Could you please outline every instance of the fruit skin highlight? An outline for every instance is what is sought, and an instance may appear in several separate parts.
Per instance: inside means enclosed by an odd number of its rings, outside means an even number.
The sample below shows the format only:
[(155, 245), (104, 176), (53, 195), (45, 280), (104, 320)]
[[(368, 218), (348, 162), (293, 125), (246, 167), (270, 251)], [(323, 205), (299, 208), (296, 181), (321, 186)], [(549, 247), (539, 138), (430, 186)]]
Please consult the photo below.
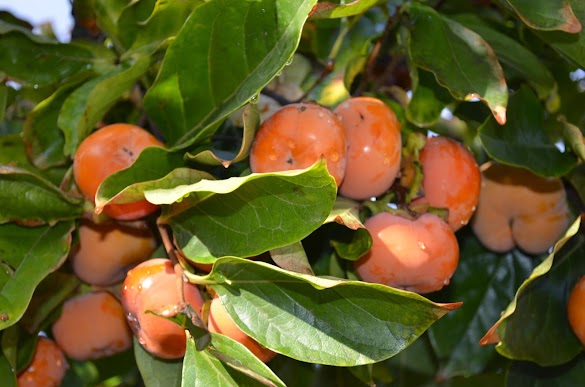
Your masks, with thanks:
[(328, 171), (334, 178), (339, 187), (345, 175), (346, 163), (347, 142), (344, 130), (338, 119), (329, 109), (313, 103), (295, 103), (283, 107), (277, 111), (261, 125), (255, 137), (250, 154), (250, 167), (253, 172), (258, 173), (275, 172), (308, 168), (324, 156), (327, 162)]
[(17, 379), (19, 387), (55, 387), (60, 386), (68, 368), (69, 367), (63, 352), (55, 342), (45, 337), (39, 337), (36, 346), (31, 364), (23, 371), (19, 374)]
[(393, 111), (379, 99), (368, 97), (355, 97), (342, 103), (333, 111), (339, 118), (345, 130), (348, 146), (345, 177), (339, 188), (339, 193), (348, 198), (356, 200), (362, 200), (381, 195), (389, 189), (396, 178), (400, 169), (402, 143), (401, 138), (400, 125)]
[[(162, 143), (143, 128), (129, 124), (119, 123), (106, 126), (95, 131), (83, 140), (76, 151), (73, 162), (73, 172), (78, 188), (87, 200), (95, 204), (95, 196), (99, 186), (109, 175), (132, 165), (144, 148), (152, 146), (164, 147)], [(112, 218), (120, 220), (133, 220), (141, 218), (156, 211), (159, 207), (145, 200), (141, 200), (136, 202), (120, 204), (109, 204), (104, 207), (104, 212)]]
[(357, 273), (365, 282), (378, 283), (397, 288), (419, 293), (428, 293), (440, 290), (444, 286), (448, 284), (457, 267), (459, 259), (459, 246), (453, 231), (442, 219), (432, 213), (426, 213), (414, 220), (408, 219), (387, 212), (383, 212), (370, 217), (364, 224), (372, 237), (372, 246), (369, 252), (355, 262), (354, 266)]
[(247, 347), (253, 354), (261, 360), (266, 363), (276, 356), (276, 353), (262, 346), (256, 341), (241, 330), (237, 326), (233, 321), (223, 306), (218, 295), (211, 300), (208, 323), (208, 328), (210, 332), (219, 333), (223, 334), (240, 343)]
[(126, 322), (125, 314), (120, 303), (113, 295), (106, 291), (97, 291), (90, 293), (82, 294), (69, 299), (65, 302), (60, 316), (52, 326), (53, 335), (57, 343), (67, 356), (79, 361), (107, 357), (126, 350), (132, 346), (132, 337), (131, 332)]
[(582, 276), (575, 284), (570, 293), (567, 306), (567, 315), (569, 323), (573, 331), (584, 347), (585, 347), (585, 276)]
[(83, 219), (78, 227), (79, 243), (74, 246), (70, 255), (73, 270), (77, 277), (88, 284), (102, 286), (109, 286), (123, 281), (126, 275), (127, 270), (148, 258), (156, 247), (156, 241), (152, 232), (144, 221), (136, 221), (131, 224), (125, 224), (114, 222), (103, 224), (97, 224)]
[(489, 163), (482, 167), (482, 188), (479, 203), (471, 223), (474, 233), (485, 247), (495, 252), (506, 252), (517, 246), (528, 254), (541, 254), (547, 252), (569, 226), (570, 216), (562, 180), (555, 178), (548, 179), (536, 175), (525, 169), (494, 163)]
[(140, 264), (128, 272), (122, 288), (122, 303), (130, 326), (142, 346), (155, 356), (166, 359), (176, 359), (184, 356), (186, 347), (186, 332), (178, 324), (146, 311), (160, 312), (161, 308), (172, 307), (180, 304), (184, 301), (190, 304), (196, 312), (200, 313), (204, 301), (198, 288), (192, 284), (184, 281), (181, 275), (177, 275), (170, 260), (163, 258), (154, 258)]
[(468, 223), (477, 207), (481, 189), (481, 172), (472, 153), (460, 143), (448, 137), (439, 136), (428, 138), (420, 154), (420, 160), (423, 170), (423, 197), (413, 200), (413, 205), (427, 204), (433, 207), (448, 209), (448, 224), (455, 232)]

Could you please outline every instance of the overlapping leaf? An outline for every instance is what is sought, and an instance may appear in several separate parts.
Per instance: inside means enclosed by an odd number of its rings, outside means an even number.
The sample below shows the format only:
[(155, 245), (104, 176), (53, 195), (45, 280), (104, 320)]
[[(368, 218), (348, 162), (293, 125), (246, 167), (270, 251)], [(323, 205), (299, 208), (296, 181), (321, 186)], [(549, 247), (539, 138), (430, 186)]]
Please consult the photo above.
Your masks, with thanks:
[(571, 33), (579, 32), (581, 29), (581, 24), (573, 12), (571, 5), (569, 0), (540, 0), (527, 2), (523, 0), (505, 0), (508, 4), (515, 11), (522, 21), (532, 28), (542, 30), (560, 30)]

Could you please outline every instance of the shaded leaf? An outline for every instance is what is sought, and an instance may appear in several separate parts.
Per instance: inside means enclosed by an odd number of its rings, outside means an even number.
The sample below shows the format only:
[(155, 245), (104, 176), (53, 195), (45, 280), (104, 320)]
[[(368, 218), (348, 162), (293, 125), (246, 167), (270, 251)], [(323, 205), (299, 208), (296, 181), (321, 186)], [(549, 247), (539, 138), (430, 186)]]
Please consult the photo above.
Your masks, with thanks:
[(313, 9), (310, 16), (311, 19), (326, 19), (348, 17), (359, 15), (364, 13), (371, 8), (377, 5), (387, 3), (383, 0), (355, 0), (346, 4), (338, 4), (324, 1), (318, 3)]
[(539, 0), (535, 1), (515, 0), (506, 0), (522, 21), (530, 27), (535, 29), (544, 30), (560, 30), (571, 33), (575, 33), (581, 31), (581, 25), (572, 10), (569, 0)]
[(205, 3), (194, 10), (168, 48), (157, 79), (145, 96), (144, 105), (147, 112), (165, 131), (169, 143), (174, 146), (185, 146), (209, 137), (209, 128), (257, 94), (285, 65), (296, 49), (305, 20), (316, 0), (283, 0), (237, 1), (218, 0)]
[[(564, 236), (555, 246), (553, 251), (542, 263), (535, 268), (531, 275), (519, 288), (514, 298), (497, 322), (493, 325), (479, 343), (484, 344), (497, 343), (496, 348), (500, 354), (510, 359), (531, 361), (541, 366), (554, 366), (564, 364), (572, 359), (583, 350), (582, 345), (571, 330), (567, 317), (566, 305), (570, 290), (579, 277), (585, 274), (585, 263), (582, 258), (585, 254), (585, 235), (580, 229), (580, 219), (576, 220)], [(549, 350), (553, 344), (555, 349), (554, 353)]]
[(506, 108), (508, 96), (508, 92), (503, 72), (495, 54), (490, 46), (482, 37), (458, 23), (438, 13), (430, 7), (413, 2), (407, 9), (411, 20), (410, 35), (408, 45), (409, 55), (415, 65), (433, 73), (439, 84), (447, 88), (456, 99), (463, 100), (478, 98), (487, 104), (496, 120), (501, 124), (506, 123)]
[(563, 130), (563, 138), (566, 146), (567, 146), (578, 156), (581, 161), (585, 161), (585, 140), (580, 128), (568, 122), (562, 117), (558, 121), (562, 124)]
[(529, 362), (513, 362), (507, 373), (506, 381), (508, 386), (521, 387), (546, 387), (569, 386), (578, 386), (582, 384), (585, 373), (585, 353), (582, 353), (569, 362), (555, 367), (541, 367)]
[(443, 110), (450, 103), (454, 101), (448, 90), (438, 84), (436, 80), (430, 72), (415, 67), (410, 69), (410, 73), (412, 81), (412, 97), (406, 109), (406, 114), (409, 120), (418, 126), (430, 126), (436, 123), (439, 119)]
[(343, 197), (342, 196), (338, 196), (334, 204), (331, 212), (324, 223), (330, 223), (335, 222), (344, 225), (348, 228), (354, 230), (365, 227), (359, 219), (359, 203)]
[(3, 268), (0, 272), (0, 331), (16, 323), (21, 318), (28, 306), (34, 291), (38, 284), (50, 273), (60, 266), (68, 254), (71, 242), (72, 222), (59, 222), (55, 226), (25, 227), (11, 223), (0, 225), (0, 264)]
[(273, 261), (280, 267), (284, 269), (300, 273), (312, 275), (314, 274), (309, 262), (305, 251), (301, 242), (296, 242), (289, 245), (275, 248), (270, 250), (270, 255)]
[(0, 378), (5, 384), (6, 387), (18, 387), (17, 379), (14, 371), (8, 360), (4, 354), (0, 352)]
[(563, 153), (556, 147), (554, 140), (547, 135), (544, 125), (544, 109), (534, 94), (526, 87), (521, 87), (510, 99), (508, 111), (508, 122), (504, 125), (498, 125), (493, 118), (489, 118), (479, 127), (479, 137), (486, 152), (494, 159), (504, 164), (528, 168), (539, 176), (553, 176), (557, 177), (567, 173), (575, 164), (576, 160), (573, 154)]
[[(368, 252), (372, 245), (372, 239), (370, 233), (364, 228), (358, 228), (357, 230), (338, 234), (330, 242), (338, 256), (347, 260), (354, 261), (358, 259)], [(350, 237), (344, 240), (342, 238), (344, 234)]]
[(310, 276), (283, 270), (269, 264), (231, 257), (218, 259), (207, 279), (219, 281), (211, 285), (219, 295), (225, 308), (238, 327), (261, 344), (277, 352), (301, 361), (340, 366), (354, 366), (372, 363), (386, 359), (398, 353), (415, 340), (435, 321), (460, 304), (434, 304), (418, 294), (398, 290), (381, 285), (361, 282)]
[(145, 386), (154, 387), (178, 387), (182, 385), (182, 378), (181, 371), (183, 367), (183, 359), (173, 360), (167, 360), (156, 357), (148, 352), (139, 344), (136, 338), (134, 340), (134, 351), (136, 362)]

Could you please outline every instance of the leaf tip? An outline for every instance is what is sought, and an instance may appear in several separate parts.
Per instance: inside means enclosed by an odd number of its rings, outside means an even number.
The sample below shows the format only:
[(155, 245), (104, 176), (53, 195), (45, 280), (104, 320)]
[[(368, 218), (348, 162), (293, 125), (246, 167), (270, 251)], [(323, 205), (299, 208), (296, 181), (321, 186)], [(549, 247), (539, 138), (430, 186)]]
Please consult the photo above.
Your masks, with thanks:
[(495, 106), (492, 110), (493, 115), (496, 120), (500, 125), (504, 125), (506, 122), (506, 108), (503, 106)]

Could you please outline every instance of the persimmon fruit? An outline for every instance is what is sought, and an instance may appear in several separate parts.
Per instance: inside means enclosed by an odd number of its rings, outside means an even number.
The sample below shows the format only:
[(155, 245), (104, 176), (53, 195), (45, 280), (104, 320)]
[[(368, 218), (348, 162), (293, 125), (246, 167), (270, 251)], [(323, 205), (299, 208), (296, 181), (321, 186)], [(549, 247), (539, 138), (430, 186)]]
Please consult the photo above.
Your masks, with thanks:
[(568, 301), (567, 308), (567, 315), (569, 323), (573, 331), (581, 343), (585, 348), (585, 276), (581, 276), (571, 290)]
[(423, 172), (423, 196), (413, 201), (413, 205), (427, 204), (433, 207), (444, 208), (448, 210), (448, 224), (455, 232), (468, 223), (476, 209), (481, 189), (481, 172), (473, 155), (465, 146), (453, 139), (442, 136), (428, 138), (420, 154), (420, 160)]
[(438, 216), (430, 213), (426, 213), (415, 219), (408, 219), (391, 213), (383, 212), (375, 215), (366, 220), (364, 225), (372, 237), (372, 245), (370, 251), (353, 263), (356, 271), (365, 282), (377, 283), (418, 293), (428, 293), (440, 290), (444, 286), (448, 284), (457, 267), (459, 259), (459, 248), (457, 240), (452, 229)]
[(361, 200), (381, 195), (388, 190), (398, 175), (400, 167), (402, 143), (399, 123), (394, 112), (384, 103), (379, 99), (368, 97), (354, 97), (342, 103), (333, 111), (339, 118), (345, 130), (348, 145), (346, 170), (344, 179), (339, 188), (339, 193), (345, 197), (357, 200)]
[(177, 324), (163, 317), (149, 312), (159, 312), (164, 308), (172, 307), (186, 302), (190, 304), (196, 312), (200, 313), (204, 301), (199, 289), (194, 285), (184, 280), (181, 275), (177, 274), (171, 261), (164, 258), (154, 258), (141, 263), (129, 271), (123, 283), (122, 294), (122, 303), (129, 323), (140, 344), (148, 351), (158, 357), (168, 359), (184, 357), (186, 346), (186, 334), (183, 328)]
[(517, 247), (529, 254), (541, 254), (546, 252), (558, 239), (568, 227), (570, 215), (563, 183), (559, 178), (546, 178), (538, 176), (526, 169), (495, 163), (490, 163), (482, 166), (482, 185), (480, 199), (471, 223), (474, 233), (485, 247), (495, 252), (505, 252)]
[(282, 107), (262, 123), (256, 134), (250, 153), (250, 167), (252, 171), (258, 173), (275, 172), (307, 168), (319, 160), (322, 156), (326, 158), (328, 171), (334, 178), (338, 187), (345, 176), (347, 144), (344, 130), (338, 119), (331, 110), (314, 103), (296, 103)]
[(225, 309), (220, 298), (216, 295), (212, 300), (210, 306), (208, 322), (208, 328), (210, 332), (219, 333), (229, 337), (234, 340), (239, 342), (247, 348), (257, 357), (264, 362), (268, 362), (276, 356), (276, 353), (261, 345), (255, 340), (243, 332), (233, 321)]
[(127, 324), (125, 314), (119, 301), (110, 293), (106, 291), (96, 291), (75, 296), (65, 301), (60, 315), (53, 325), (52, 330), (55, 341), (68, 357), (77, 360), (83, 360), (104, 358), (129, 349), (132, 343), (132, 334)]
[(112, 285), (123, 281), (128, 270), (149, 257), (156, 247), (156, 239), (145, 221), (139, 220), (131, 223), (113, 222), (101, 224), (97, 224), (87, 220), (82, 220), (78, 228), (79, 242), (72, 249), (70, 256), (74, 273), (83, 281), (91, 285), (104, 286)]
[[(95, 195), (100, 185), (107, 177), (116, 172), (131, 166), (142, 151), (146, 148), (152, 146), (164, 147), (162, 143), (155, 137), (143, 128), (131, 124), (117, 123), (98, 129), (83, 140), (80, 144), (74, 156), (73, 165), (74, 178), (79, 189), (87, 200), (95, 204)], [(144, 200), (121, 204), (109, 204), (104, 207), (104, 212), (112, 218), (120, 220), (134, 220), (150, 214), (156, 211), (159, 207)]]
[(33, 357), (31, 362), (26, 369), (19, 373), (17, 379), (19, 387), (55, 387), (60, 386), (68, 368), (68, 364), (64, 354), (60, 347), (52, 340), (46, 337), (39, 337), (37, 341)]

